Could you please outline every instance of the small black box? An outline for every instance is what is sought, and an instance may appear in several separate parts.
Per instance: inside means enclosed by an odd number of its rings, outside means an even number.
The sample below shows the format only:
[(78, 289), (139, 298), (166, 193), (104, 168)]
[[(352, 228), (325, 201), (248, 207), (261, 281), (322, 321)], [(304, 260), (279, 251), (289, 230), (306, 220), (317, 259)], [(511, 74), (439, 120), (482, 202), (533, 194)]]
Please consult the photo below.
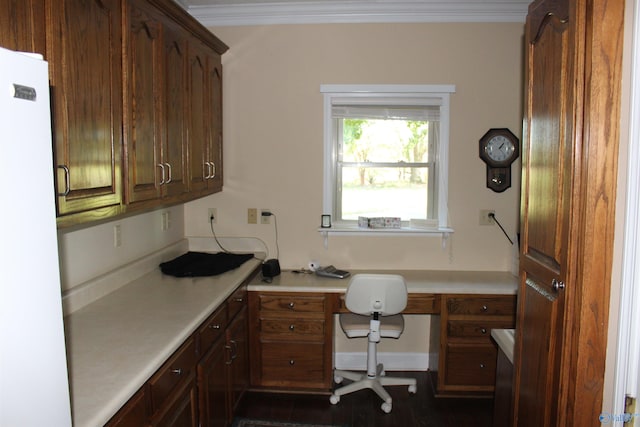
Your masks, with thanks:
[(277, 276), (281, 273), (279, 262), (277, 259), (269, 259), (264, 261), (262, 265), (262, 273), (263, 277), (267, 278), (271, 278)]

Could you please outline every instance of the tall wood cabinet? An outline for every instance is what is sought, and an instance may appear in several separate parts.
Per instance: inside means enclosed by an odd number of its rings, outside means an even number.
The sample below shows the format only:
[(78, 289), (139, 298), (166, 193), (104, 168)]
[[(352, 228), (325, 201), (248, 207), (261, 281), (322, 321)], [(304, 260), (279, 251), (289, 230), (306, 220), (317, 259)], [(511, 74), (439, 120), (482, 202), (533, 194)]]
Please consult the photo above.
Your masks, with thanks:
[(602, 409), (613, 242), (619, 128), (624, 2), (568, 0), (537, 0), (530, 5), (525, 30), (526, 77), (522, 159), (521, 238), (520, 270), (514, 362), (513, 426), (600, 426), (599, 415)]
[(3, 12), (0, 16), (0, 46), (12, 50), (31, 52), (36, 52), (44, 55), (46, 47), (45, 28), (45, 19), (44, 2), (41, 0), (0, 0), (0, 8)]

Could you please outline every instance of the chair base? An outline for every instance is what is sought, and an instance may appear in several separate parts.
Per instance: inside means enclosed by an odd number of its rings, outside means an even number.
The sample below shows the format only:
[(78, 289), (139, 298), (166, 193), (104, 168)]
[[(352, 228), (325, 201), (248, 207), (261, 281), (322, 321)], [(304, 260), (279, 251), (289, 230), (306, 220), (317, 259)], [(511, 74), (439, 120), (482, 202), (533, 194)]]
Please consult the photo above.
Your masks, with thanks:
[(417, 383), (415, 378), (386, 377), (384, 371), (383, 364), (378, 364), (376, 369), (377, 373), (373, 378), (366, 373), (338, 370), (334, 370), (334, 382), (341, 383), (344, 377), (355, 382), (335, 389), (333, 393), (330, 397), (330, 403), (337, 404), (340, 400), (340, 396), (364, 389), (372, 389), (383, 401), (381, 408), (385, 413), (391, 412), (392, 406), (392, 399), (383, 386), (407, 385), (409, 393), (415, 394), (417, 390)]

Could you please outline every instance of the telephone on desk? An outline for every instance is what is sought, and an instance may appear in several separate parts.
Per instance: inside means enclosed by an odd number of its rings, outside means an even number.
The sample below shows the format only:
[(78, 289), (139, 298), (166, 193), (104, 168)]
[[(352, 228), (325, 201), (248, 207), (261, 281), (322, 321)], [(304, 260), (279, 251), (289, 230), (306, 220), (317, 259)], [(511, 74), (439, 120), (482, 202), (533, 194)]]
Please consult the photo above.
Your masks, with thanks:
[(324, 277), (343, 279), (351, 275), (348, 271), (338, 269), (333, 266), (334, 265), (330, 265), (325, 267), (321, 267), (315, 270), (316, 275)]

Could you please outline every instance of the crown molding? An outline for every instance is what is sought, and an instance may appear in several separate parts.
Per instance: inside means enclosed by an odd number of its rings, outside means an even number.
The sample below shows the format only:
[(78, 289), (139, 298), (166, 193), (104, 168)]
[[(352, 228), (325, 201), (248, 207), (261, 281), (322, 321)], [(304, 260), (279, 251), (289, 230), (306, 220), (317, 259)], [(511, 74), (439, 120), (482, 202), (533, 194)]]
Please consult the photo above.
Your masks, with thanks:
[(483, 0), (399, 1), (385, 0), (376, 2), (360, 1), (313, 1), (210, 5), (202, 6), (188, 6), (187, 11), (206, 27), (219, 26), (234, 26), (284, 24), (356, 23), (380, 23), (461, 22), (504, 22), (525, 23), (529, 0)]

